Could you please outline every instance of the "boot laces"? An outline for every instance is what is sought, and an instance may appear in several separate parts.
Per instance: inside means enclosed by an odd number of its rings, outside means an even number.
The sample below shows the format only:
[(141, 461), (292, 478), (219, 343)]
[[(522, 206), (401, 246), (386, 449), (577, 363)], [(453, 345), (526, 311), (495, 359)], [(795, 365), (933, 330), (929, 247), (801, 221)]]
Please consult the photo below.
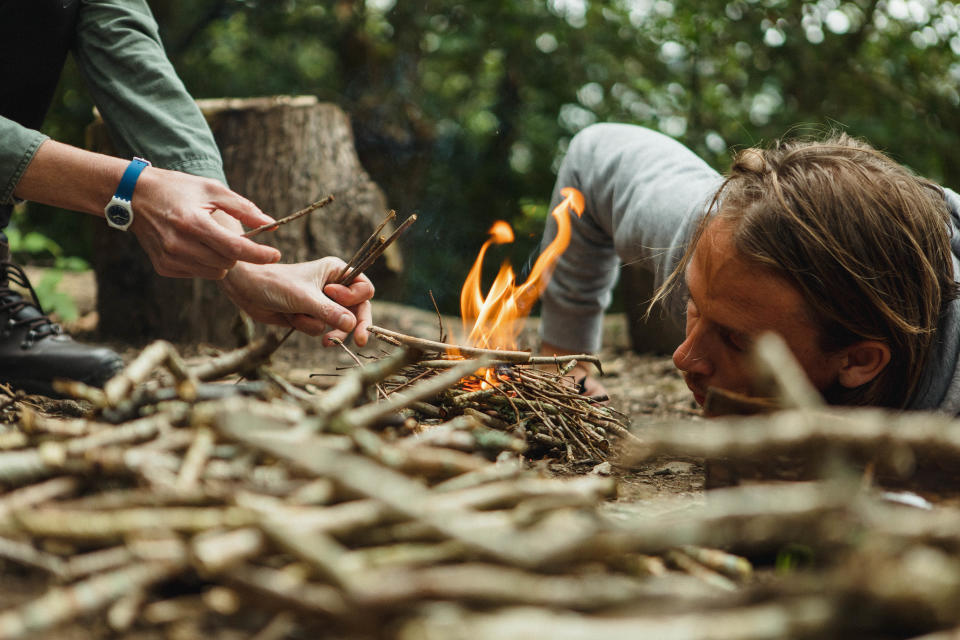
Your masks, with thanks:
[[(18, 327), (27, 327), (28, 331), (24, 341), (24, 347), (28, 347), (38, 340), (49, 335), (58, 335), (62, 333), (60, 325), (51, 321), (44, 312), (35, 291), (26, 274), (20, 266), (6, 261), (0, 261), (0, 314), (7, 316), (6, 324), (3, 328), (5, 334)], [(27, 300), (17, 291), (10, 288), (11, 282), (29, 291), (33, 302)], [(34, 307), (38, 313), (23, 314), (24, 317), (17, 318), (19, 312), (29, 307)]]

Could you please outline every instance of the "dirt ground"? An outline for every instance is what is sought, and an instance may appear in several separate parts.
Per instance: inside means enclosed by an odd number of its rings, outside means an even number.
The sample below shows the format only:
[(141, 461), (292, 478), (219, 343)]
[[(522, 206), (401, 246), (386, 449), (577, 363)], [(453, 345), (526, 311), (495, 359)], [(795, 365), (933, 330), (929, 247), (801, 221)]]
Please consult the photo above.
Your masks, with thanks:
[[(678, 419), (699, 419), (700, 411), (669, 357), (634, 353), (630, 348), (626, 316), (612, 313), (605, 318), (602, 350), (600, 355), (605, 374), (599, 379), (608, 391), (611, 406), (629, 416), (632, 428), (640, 437), (650, 425)], [(703, 491), (704, 479), (702, 461), (695, 459), (668, 459), (653, 460), (634, 470), (613, 469), (621, 481), (621, 500), (657, 500), (696, 497)], [(78, 309), (79, 319), (63, 324), (78, 339), (95, 341), (115, 347), (129, 362), (142, 347), (113, 342), (107, 336), (97, 335), (96, 286), (93, 272), (65, 273), (58, 288), (72, 297)], [(336, 374), (339, 368), (354, 366), (352, 359), (339, 348), (323, 348), (318, 338), (315, 349), (304, 350), (285, 345), (274, 355), (273, 362), (278, 371), (295, 382), (322, 382), (323, 378)], [(424, 338), (438, 339), (440, 335), (437, 313), (394, 303), (374, 301), (374, 323), (385, 328)], [(520, 348), (536, 349), (538, 318), (529, 318), (520, 339)], [(202, 345), (178, 345), (185, 356), (208, 354), (212, 348)], [(359, 355), (380, 355), (383, 344), (374, 339), (363, 349), (351, 348)], [(558, 474), (581, 473), (591, 471), (555, 464), (551, 470)], [(459, 326), (459, 320), (451, 316), (442, 316), (445, 333)], [(42, 276), (42, 270), (27, 268), (28, 275), (37, 282)]]

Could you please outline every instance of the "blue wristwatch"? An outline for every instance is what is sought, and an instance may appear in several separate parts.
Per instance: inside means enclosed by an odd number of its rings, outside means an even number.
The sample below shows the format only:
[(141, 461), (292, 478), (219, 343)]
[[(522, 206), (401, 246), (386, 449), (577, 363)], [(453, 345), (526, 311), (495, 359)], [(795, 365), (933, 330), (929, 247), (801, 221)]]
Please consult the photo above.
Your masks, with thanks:
[(127, 230), (133, 221), (134, 213), (132, 207), (132, 199), (137, 181), (142, 171), (152, 163), (139, 157), (134, 157), (124, 172), (120, 182), (114, 195), (104, 209), (106, 220), (109, 226), (121, 230)]

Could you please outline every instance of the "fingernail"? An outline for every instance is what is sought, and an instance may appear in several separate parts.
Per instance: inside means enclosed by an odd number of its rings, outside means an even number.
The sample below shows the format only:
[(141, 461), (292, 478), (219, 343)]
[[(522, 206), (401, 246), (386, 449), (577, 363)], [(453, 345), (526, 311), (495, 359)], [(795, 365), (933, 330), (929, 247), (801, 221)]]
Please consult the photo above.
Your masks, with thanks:
[(343, 331), (349, 331), (353, 329), (354, 325), (353, 316), (348, 313), (344, 313), (339, 316), (337, 324), (338, 328)]

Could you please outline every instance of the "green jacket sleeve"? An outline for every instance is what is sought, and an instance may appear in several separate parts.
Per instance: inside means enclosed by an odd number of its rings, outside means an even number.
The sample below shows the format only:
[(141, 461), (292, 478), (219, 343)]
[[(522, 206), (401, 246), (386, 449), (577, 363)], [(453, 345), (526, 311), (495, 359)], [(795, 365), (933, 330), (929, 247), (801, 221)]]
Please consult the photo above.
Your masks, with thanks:
[(101, 113), (121, 156), (142, 156), (157, 166), (212, 178), (226, 183), (221, 158), (207, 123), (168, 60), (159, 37), (158, 27), (145, 0), (82, 0), (73, 53), (94, 101)]
[(13, 121), (6, 118), (0, 117), (0, 206), (17, 204), (12, 194), (27, 166), (40, 145), (48, 137), (40, 132), (24, 127)]

